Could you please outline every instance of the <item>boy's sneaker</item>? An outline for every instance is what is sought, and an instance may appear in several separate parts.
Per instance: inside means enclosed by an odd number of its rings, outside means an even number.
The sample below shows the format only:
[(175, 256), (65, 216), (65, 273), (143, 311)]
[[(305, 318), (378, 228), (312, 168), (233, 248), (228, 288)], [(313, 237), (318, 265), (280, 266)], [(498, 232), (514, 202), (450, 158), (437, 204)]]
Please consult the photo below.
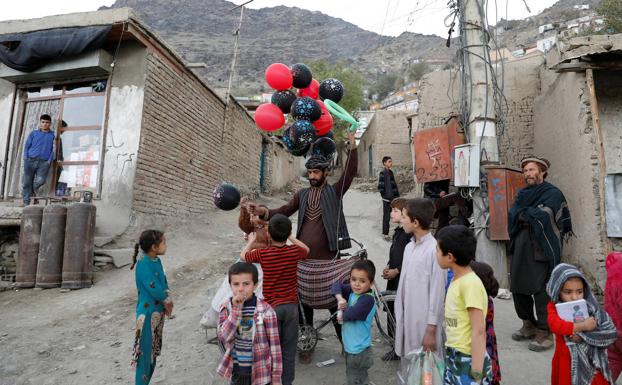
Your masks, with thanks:
[(396, 354), (394, 350), (392, 350), (388, 352), (381, 358), (382, 360), (383, 361), (394, 361), (402, 359)]
[(383, 235), (383, 239), (386, 241), (391, 241), (392, 239), (393, 238), (389, 235)]
[(527, 320), (528, 321), (523, 321), (523, 326), (517, 331), (512, 334), (512, 339), (516, 341), (520, 341), (533, 339), (535, 337), (538, 330), (536, 326), (532, 322)]
[(553, 337), (551, 333), (546, 330), (542, 330), (538, 329), (537, 334), (536, 332), (535, 340), (529, 343), (528, 349), (532, 351), (539, 352), (545, 351), (551, 348), (554, 344)]

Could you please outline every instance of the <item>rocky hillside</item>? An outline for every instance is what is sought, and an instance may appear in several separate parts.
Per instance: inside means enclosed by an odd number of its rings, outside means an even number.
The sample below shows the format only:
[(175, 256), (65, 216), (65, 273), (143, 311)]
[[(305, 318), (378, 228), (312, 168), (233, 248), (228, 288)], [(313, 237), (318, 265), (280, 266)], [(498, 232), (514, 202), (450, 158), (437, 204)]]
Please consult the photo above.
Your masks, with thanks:
[[(370, 84), (383, 72), (401, 73), (410, 59), (435, 59), (448, 60), (454, 57), (456, 44), (449, 49), (445, 47), (445, 38), (432, 35), (405, 33), (397, 37), (388, 37), (364, 30), (339, 18), (294, 7), (281, 6), (256, 10), (246, 9), (241, 34), (236, 81), (234, 87), (237, 94), (264, 91), (263, 72), (268, 65), (274, 62), (292, 63), (323, 59), (333, 62), (342, 61), (361, 72)], [(113, 7), (132, 7), (143, 20), (179, 52), (187, 62), (205, 62), (208, 68), (197, 71), (216, 88), (226, 87), (233, 46), (233, 32), (238, 25), (239, 11), (232, 11), (234, 4), (224, 0), (117, 0)], [(505, 24), (511, 27), (500, 36), (502, 44), (511, 48), (536, 41), (538, 25), (568, 19), (569, 15), (577, 13), (572, 6), (576, 4), (597, 4), (599, 0), (562, 0), (539, 15), (523, 21), (512, 21)]]

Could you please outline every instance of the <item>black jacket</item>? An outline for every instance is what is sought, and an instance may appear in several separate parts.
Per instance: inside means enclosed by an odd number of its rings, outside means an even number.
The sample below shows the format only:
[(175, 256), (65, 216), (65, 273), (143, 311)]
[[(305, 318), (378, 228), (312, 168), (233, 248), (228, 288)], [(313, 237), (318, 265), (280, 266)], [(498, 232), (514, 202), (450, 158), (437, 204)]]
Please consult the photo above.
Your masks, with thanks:
[[(394, 232), (392, 239), (392, 243), (390, 247), (388, 265), (390, 269), (396, 268), (401, 271), (404, 251), (406, 246), (412, 239), (412, 235), (405, 233), (402, 227), (397, 227)], [(387, 281), (386, 290), (397, 290), (401, 273), (400, 275), (399, 273), (395, 278)]]
[[(378, 189), (383, 199), (387, 199), (390, 200), (396, 198), (400, 196), (397, 184), (394, 177), (393, 172), (389, 169), (384, 169), (380, 171), (378, 183)], [(384, 174), (388, 172), (388, 176), (389, 184), (386, 183), (387, 175)]]

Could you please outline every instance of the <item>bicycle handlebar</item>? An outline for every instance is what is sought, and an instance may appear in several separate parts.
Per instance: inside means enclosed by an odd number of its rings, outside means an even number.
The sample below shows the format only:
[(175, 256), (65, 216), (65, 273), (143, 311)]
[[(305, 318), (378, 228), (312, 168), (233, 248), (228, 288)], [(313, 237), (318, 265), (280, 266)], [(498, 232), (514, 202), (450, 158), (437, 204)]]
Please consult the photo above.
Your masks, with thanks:
[(344, 241), (350, 240), (358, 245), (360, 249), (365, 249), (364, 245), (355, 239), (351, 237), (346, 237), (342, 238), (339, 238), (338, 240), (339, 242)]

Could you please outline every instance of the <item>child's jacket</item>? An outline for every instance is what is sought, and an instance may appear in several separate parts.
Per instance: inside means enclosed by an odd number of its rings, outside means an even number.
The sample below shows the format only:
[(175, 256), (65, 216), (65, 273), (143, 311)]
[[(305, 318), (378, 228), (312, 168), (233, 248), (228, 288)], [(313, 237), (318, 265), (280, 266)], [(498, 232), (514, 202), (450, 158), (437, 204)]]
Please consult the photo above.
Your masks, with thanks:
[(348, 354), (359, 354), (371, 345), (371, 335), (372, 321), (376, 311), (375, 302), (374, 298), (370, 291), (359, 295), (354, 293), (349, 284), (335, 283), (332, 288), (331, 295), (340, 294), (349, 301), (346, 309), (343, 313), (343, 319), (342, 334), (344, 349)]
[[(277, 320), (275, 312), (264, 300), (257, 298), (257, 302), (253, 320), (255, 327), (253, 333), (253, 360), (251, 381), (253, 385), (263, 385), (267, 384), (280, 385), (282, 372), (282, 359)], [(225, 353), (217, 370), (218, 375), (227, 378), (231, 378), (233, 370), (233, 361), (232, 352), (237, 328), (242, 316), (242, 306), (232, 306), (230, 297), (220, 307), (219, 316), (218, 337), (225, 347)]]

